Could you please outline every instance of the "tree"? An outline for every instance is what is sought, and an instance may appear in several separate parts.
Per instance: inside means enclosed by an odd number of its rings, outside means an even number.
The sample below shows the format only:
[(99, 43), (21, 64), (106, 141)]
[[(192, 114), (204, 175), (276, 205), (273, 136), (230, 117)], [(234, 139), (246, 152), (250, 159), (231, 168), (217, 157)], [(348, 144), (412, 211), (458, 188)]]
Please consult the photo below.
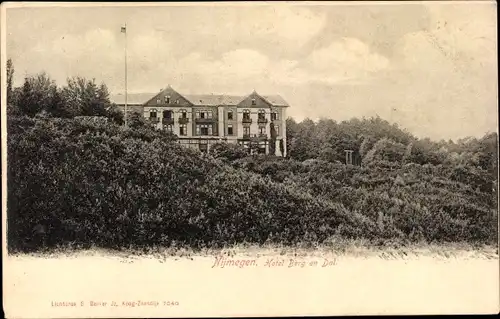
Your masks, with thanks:
[(369, 136), (368, 136), (364, 138), (361, 144), (359, 149), (359, 153), (362, 158), (366, 155), (373, 146), (373, 144), (376, 142)]
[(25, 80), (17, 98), (17, 105), (21, 113), (29, 116), (33, 116), (43, 111), (50, 111), (61, 107), (61, 101), (59, 91), (55, 83), (46, 73), (42, 72), (35, 76), (25, 78)]
[(113, 104), (108, 108), (107, 113), (107, 117), (117, 124), (121, 125), (124, 124), (124, 116), (123, 112), (119, 109), (117, 105)]
[(213, 157), (218, 158), (225, 159), (229, 161), (233, 161), (238, 159), (248, 157), (248, 152), (241, 146), (236, 144), (226, 143), (216, 143), (211, 146), (210, 150)]
[(130, 112), (128, 115), (127, 120), (127, 124), (129, 128), (133, 128), (133, 129), (145, 127), (150, 127), (151, 125), (142, 115), (142, 114), (135, 112)]
[(62, 90), (62, 96), (64, 107), (65, 108), (57, 110), (54, 115), (61, 116), (68, 116), (72, 117), (77, 116), (108, 116), (107, 110), (111, 108), (111, 104), (107, 87), (103, 84), (97, 86), (94, 79), (90, 80), (80, 77), (75, 77), (67, 79), (67, 85)]
[(363, 163), (370, 163), (380, 161), (384, 161), (396, 163), (401, 163), (403, 159), (406, 150), (406, 146), (402, 144), (387, 138), (383, 138), (377, 141), (373, 147), (366, 155), (363, 159)]
[(12, 92), (13, 94), (13, 81), (14, 69), (13, 64), (11, 59), (8, 59), (7, 64), (7, 99), (8, 103), (12, 103), (13, 99)]

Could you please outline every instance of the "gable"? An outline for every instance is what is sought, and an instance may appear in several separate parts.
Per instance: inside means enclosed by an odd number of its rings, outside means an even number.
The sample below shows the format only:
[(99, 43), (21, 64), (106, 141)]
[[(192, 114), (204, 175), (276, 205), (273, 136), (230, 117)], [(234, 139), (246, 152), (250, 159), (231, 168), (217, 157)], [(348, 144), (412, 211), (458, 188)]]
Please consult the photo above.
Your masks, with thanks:
[(271, 107), (271, 104), (266, 100), (255, 92), (254, 92), (248, 96), (241, 101), (237, 106), (239, 107), (246, 108), (267, 108)]
[(160, 92), (153, 97), (144, 104), (146, 106), (156, 106), (185, 107), (192, 106), (192, 103), (176, 91), (169, 86), (165, 89)]

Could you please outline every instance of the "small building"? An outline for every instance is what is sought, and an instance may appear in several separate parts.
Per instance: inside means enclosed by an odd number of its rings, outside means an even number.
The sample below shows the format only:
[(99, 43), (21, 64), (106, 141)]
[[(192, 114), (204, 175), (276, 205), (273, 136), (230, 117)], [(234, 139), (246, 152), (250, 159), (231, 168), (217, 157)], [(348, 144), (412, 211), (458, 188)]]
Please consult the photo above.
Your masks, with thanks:
[[(134, 112), (140, 113), (158, 129), (167, 130), (177, 135), (181, 144), (204, 151), (209, 152), (211, 145), (222, 141), (242, 145), (250, 150), (255, 149), (259, 153), (269, 154), (269, 145), (272, 141), (271, 136), (271, 128), (274, 127), (275, 137), (275, 156), (286, 156), (286, 109), (290, 106), (280, 95), (261, 95), (254, 91), (247, 96), (219, 95), (210, 94), (204, 95), (185, 95), (179, 93), (169, 86), (158, 93), (132, 94), (127, 94), (127, 113)], [(126, 99), (122, 93), (109, 98), (123, 111)]]

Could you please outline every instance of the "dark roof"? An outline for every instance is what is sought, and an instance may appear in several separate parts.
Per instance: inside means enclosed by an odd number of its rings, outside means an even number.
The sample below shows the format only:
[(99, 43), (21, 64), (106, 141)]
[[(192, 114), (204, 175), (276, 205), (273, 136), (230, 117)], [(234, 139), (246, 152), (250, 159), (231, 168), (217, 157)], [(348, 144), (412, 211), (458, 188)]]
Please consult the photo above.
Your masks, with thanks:
[(226, 105), (236, 105), (244, 99), (244, 96), (223, 95), (205, 94), (203, 95), (184, 95), (184, 97), (190, 101), (194, 105), (200, 105), (198, 106), (205, 105), (209, 106)]
[[(246, 96), (206, 94), (197, 94), (195, 95), (192, 94), (188, 95), (182, 95), (191, 103), (196, 106), (238, 105)], [(143, 105), (159, 93), (129, 93), (127, 96), (127, 105)], [(283, 106), (287, 107), (290, 105), (279, 95), (260, 95), (273, 106)], [(110, 102), (120, 105), (125, 105), (125, 96), (122, 92), (118, 94), (110, 95)]]
[(274, 106), (283, 106), (287, 107), (290, 105), (279, 95), (261, 95), (261, 96)]
[[(142, 115), (143, 110), (143, 106), (141, 105), (134, 104), (132, 105), (128, 105), (127, 108), (127, 113), (135, 112), (137, 113), (141, 113)], [(122, 104), (117, 106), (123, 113), (124, 109), (124, 105)]]
[[(156, 95), (158, 93), (131, 93), (127, 94), (127, 104), (130, 105), (141, 105), (145, 103)], [(109, 97), (111, 102), (120, 105), (124, 105), (125, 103), (125, 95), (122, 93), (118, 94), (114, 94)]]

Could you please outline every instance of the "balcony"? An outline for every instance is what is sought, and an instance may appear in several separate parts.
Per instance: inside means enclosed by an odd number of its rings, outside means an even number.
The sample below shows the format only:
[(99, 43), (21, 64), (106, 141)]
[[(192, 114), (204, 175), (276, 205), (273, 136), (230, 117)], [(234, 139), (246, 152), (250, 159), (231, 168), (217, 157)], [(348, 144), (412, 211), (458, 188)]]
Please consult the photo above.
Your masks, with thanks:
[(188, 124), (189, 122), (189, 118), (185, 117), (181, 117), (180, 119), (179, 117), (179, 123), (182, 124)]
[(163, 118), (162, 121), (163, 124), (174, 124), (174, 119), (172, 118)]
[(259, 117), (258, 119), (258, 123), (261, 124), (267, 124), (268, 122), (269, 121), (265, 118), (263, 118)]
[(213, 123), (217, 121), (217, 119), (211, 118), (196, 118), (195, 121), (197, 123), (201, 123), (199, 124), (206, 123)]
[(267, 140), (268, 136), (267, 134), (259, 134), (258, 137), (259, 140)]
[(242, 138), (246, 140), (261, 141), (267, 140), (268, 139), (268, 135), (266, 134), (243, 134), (243, 136)]
[(242, 120), (242, 123), (247, 123), (251, 124), (252, 123), (252, 119), (250, 118), (245, 118), (245, 116)]

